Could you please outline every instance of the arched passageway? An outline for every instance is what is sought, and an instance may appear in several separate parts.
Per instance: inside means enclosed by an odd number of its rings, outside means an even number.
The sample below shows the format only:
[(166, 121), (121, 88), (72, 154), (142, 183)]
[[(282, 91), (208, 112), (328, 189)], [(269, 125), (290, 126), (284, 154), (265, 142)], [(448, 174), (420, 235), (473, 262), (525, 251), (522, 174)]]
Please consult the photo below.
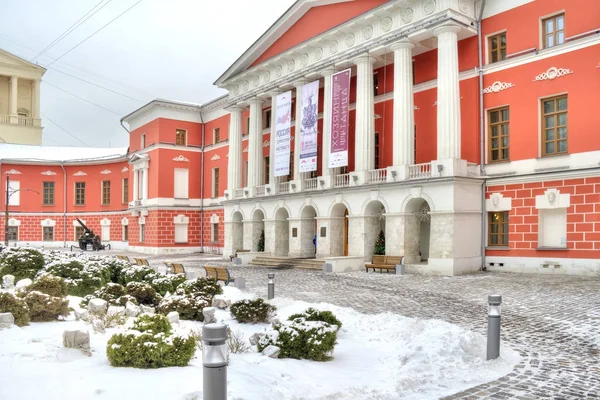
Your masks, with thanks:
[(274, 255), (280, 257), (287, 257), (289, 253), (289, 242), (290, 238), (289, 227), (289, 214), (287, 210), (283, 207), (276, 211), (275, 218), (275, 242)]
[(314, 258), (316, 255), (316, 248), (314, 242), (316, 231), (316, 220), (317, 214), (315, 208), (309, 205), (303, 208), (300, 218), (300, 235), (301, 253), (301, 257), (306, 258)]
[(342, 203), (337, 203), (332, 209), (330, 218), (330, 225), (331, 245), (330, 252), (331, 256), (347, 256), (349, 253), (349, 231), (348, 208)]
[(421, 198), (414, 198), (409, 201), (406, 207), (405, 229), (404, 242), (404, 255), (406, 264), (416, 264), (426, 262), (429, 256), (430, 241), (431, 217), (429, 213), (431, 209), (427, 201)]
[[(384, 206), (379, 200), (375, 200), (370, 202), (365, 209), (364, 222), (364, 256), (367, 258), (371, 257), (376, 253), (375, 244), (381, 232), (385, 233), (383, 238), (387, 237), (386, 232), (386, 222), (385, 217), (386, 211)], [(385, 255), (385, 249), (383, 252), (377, 254)]]
[(231, 225), (232, 233), (232, 246), (233, 254), (239, 250), (243, 250), (243, 218), (242, 213), (238, 211), (233, 214)]
[(264, 237), (264, 214), (262, 210), (258, 209), (254, 211), (252, 218), (252, 251), (264, 251), (265, 242)]

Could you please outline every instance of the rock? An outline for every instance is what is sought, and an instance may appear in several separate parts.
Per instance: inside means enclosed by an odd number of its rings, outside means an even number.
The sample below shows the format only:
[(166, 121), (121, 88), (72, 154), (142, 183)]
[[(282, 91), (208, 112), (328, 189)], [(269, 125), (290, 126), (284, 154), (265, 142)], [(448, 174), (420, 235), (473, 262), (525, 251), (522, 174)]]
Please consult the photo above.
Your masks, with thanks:
[(13, 289), (14, 287), (14, 283), (15, 277), (12, 275), (6, 275), (3, 277), (3, 281), (2, 286), (4, 289)]
[(215, 307), (221, 309), (226, 309), (231, 306), (231, 300), (226, 299), (225, 296), (221, 295), (215, 295), (213, 298), (212, 303), (212, 307)]
[(276, 346), (272, 345), (269, 345), (263, 350), (261, 354), (265, 356), (267, 356), (271, 358), (278, 358), (280, 352), (280, 348)]
[(0, 329), (9, 328), (13, 325), (14, 325), (14, 317), (12, 313), (0, 313)]
[(126, 304), (125, 308), (125, 312), (128, 317), (136, 317), (140, 312), (140, 307), (129, 301)]
[(155, 314), (155, 308), (153, 307), (142, 305), (140, 305), (140, 312), (143, 313), (151, 314)]
[(173, 311), (167, 314), (168, 321), (169, 320), (172, 324), (176, 323), (179, 323), (179, 313), (175, 311)]
[(254, 333), (254, 334), (250, 336), (249, 341), (251, 345), (257, 345), (259, 342), (265, 335), (264, 333)]
[(215, 323), (217, 322), (215, 315), (216, 308), (212, 307), (205, 307), (203, 310), (204, 320), (204, 324)]
[(92, 327), (95, 333), (105, 333), (105, 325), (103, 320), (99, 319), (94, 319), (92, 322)]
[(87, 331), (79, 330), (66, 330), (63, 334), (63, 346), (67, 348), (79, 349), (89, 356), (91, 356), (90, 341), (89, 333)]
[(90, 300), (88, 304), (88, 310), (90, 314), (99, 315), (101, 316), (106, 314), (108, 306), (108, 302), (102, 299), (96, 298), (94, 299)]
[(90, 317), (90, 316), (89, 312), (85, 309), (76, 309), (74, 312), (76, 320), (78, 320), (89, 321)]
[(17, 290), (22, 289), (32, 284), (32, 280), (28, 278), (20, 280), (16, 283), (16, 288)]
[(168, 291), (167, 291), (164, 296), (164, 298), (168, 298), (172, 296), (172, 294)]
[(126, 311), (125, 307), (121, 306), (109, 306), (107, 311), (107, 315), (112, 316), (114, 316), (125, 317), (126, 313)]
[(276, 326), (281, 325), (281, 323), (279, 319), (275, 317), (274, 317), (269, 320), (269, 321), (273, 327)]

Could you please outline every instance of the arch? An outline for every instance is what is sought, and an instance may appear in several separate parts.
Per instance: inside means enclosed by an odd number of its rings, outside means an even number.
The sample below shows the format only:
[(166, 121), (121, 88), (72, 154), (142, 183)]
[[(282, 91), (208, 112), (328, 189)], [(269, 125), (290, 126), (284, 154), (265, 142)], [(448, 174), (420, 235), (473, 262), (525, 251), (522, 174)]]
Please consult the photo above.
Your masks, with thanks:
[(255, 208), (252, 213), (252, 220), (255, 221), (260, 221), (264, 220), (266, 214), (265, 213), (264, 209), (260, 208)]
[(370, 259), (374, 255), (385, 255), (385, 252), (376, 252), (375, 244), (381, 232), (383, 232), (384, 237), (388, 237), (385, 214), (387, 209), (384, 203), (378, 199), (371, 199), (366, 202), (363, 208), (364, 219), (363, 224), (364, 237), (363, 241), (364, 248), (363, 253), (366, 259)]
[(362, 215), (377, 215), (381, 213), (380, 211), (383, 207), (383, 213), (387, 213), (389, 209), (386, 202), (380, 196), (376, 199), (370, 199), (364, 202), (362, 209)]
[(262, 252), (265, 251), (265, 245), (264, 236), (266, 233), (264, 230), (265, 226), (264, 223), (265, 215), (264, 209), (260, 208), (255, 208), (252, 213), (252, 223), (251, 227), (252, 231), (252, 251)]
[(403, 202), (401, 210), (402, 213), (409, 213), (417, 211), (414, 207), (420, 207), (421, 202), (415, 200), (423, 200), (428, 204), (431, 211), (435, 210), (434, 204), (431, 198), (425, 193), (421, 192), (419, 197), (415, 197), (410, 194)]
[(287, 208), (285, 207), (279, 207), (275, 213), (274, 219), (277, 220), (287, 220), (290, 216), (290, 214)]
[(282, 205), (278, 207), (277, 206), (273, 214), (273, 219), (277, 219), (278, 212), (279, 214), (281, 210), (285, 210), (287, 213), (287, 217), (285, 218), (290, 218), (292, 214), (291, 211), (287, 205)]
[(318, 215), (317, 209), (311, 205), (305, 205), (302, 209), (300, 214), (300, 218), (304, 219), (307, 218), (316, 218)]
[(328, 215), (331, 217), (344, 217), (346, 210), (350, 216), (351, 214), (352, 216), (351, 210), (349, 204), (344, 200), (339, 201), (341, 202), (333, 202), (329, 209)]
[(233, 212), (232, 217), (232, 222), (240, 222), (244, 220), (243, 213), (240, 211), (242, 210), (237, 210)]
[(306, 209), (309, 207), (313, 209), (315, 213), (315, 217), (317, 217), (320, 215), (319, 210), (317, 206), (314, 202), (311, 201), (310, 203), (305, 203), (300, 207), (299, 214), (298, 214), (300, 218), (304, 218), (303, 215)]
[(404, 234), (404, 255), (406, 264), (420, 264), (424, 261), (426, 262), (429, 257), (430, 239), (431, 226), (429, 213), (432, 209), (430, 199), (422, 194), (422, 197), (409, 197), (403, 206), (405, 215)]
[(232, 213), (231, 228), (232, 251), (232, 255), (237, 254), (237, 251), (244, 249), (243, 242), (243, 224), (244, 216), (242, 210), (236, 210)]

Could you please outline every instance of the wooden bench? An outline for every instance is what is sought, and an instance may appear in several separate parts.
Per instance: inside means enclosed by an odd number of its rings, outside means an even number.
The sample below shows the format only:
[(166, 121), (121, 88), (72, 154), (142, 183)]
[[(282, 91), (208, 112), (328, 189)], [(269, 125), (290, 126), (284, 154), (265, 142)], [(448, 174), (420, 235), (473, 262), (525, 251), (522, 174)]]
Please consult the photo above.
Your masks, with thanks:
[(134, 258), (136, 265), (141, 266), (150, 266), (150, 265), (147, 259), (141, 258)]
[(203, 266), (206, 273), (206, 276), (214, 279), (217, 281), (223, 281), (227, 287), (229, 283), (234, 281), (234, 278), (232, 278), (228, 269), (224, 267), (214, 266)]
[(131, 264), (131, 262), (128, 256), (124, 255), (116, 255), (117, 259), (125, 261)]
[(186, 273), (185, 269), (182, 264), (178, 263), (176, 263), (164, 262), (167, 268), (167, 274), (184, 274)]
[(240, 249), (236, 250), (235, 254), (230, 256), (230, 261), (233, 261), (233, 259), (238, 257), (238, 253), (243, 253), (250, 252), (250, 250), (249, 250)]
[(374, 255), (371, 263), (365, 263), (366, 273), (372, 268), (374, 273), (377, 268), (381, 271), (386, 270), (389, 274), (390, 270), (395, 270), (395, 266), (401, 263), (402, 256), (392, 256)]

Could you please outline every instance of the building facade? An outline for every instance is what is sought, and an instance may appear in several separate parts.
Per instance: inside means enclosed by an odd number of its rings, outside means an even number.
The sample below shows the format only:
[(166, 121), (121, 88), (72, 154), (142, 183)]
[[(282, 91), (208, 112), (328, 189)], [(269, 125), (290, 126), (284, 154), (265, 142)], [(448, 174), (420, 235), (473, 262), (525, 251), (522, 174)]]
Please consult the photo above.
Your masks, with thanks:
[[(146, 252), (209, 251), (229, 256), (241, 249), (281, 257), (370, 260), (378, 234), (384, 232), (387, 255), (403, 255), (410, 272), (452, 275), (481, 269), (549, 273), (600, 274), (600, 139), (592, 132), (596, 125), (588, 107), (600, 96), (600, 11), (588, 1), (542, 0), (359, 0), (349, 1), (298, 1), (214, 83), (228, 94), (202, 106), (157, 99), (123, 118), (129, 127), (130, 145), (126, 157), (132, 198), (123, 210), (131, 227), (127, 247)], [(316, 170), (302, 173), (306, 142), (304, 133), (308, 106), (316, 106)], [(283, 144), (280, 134), (270, 136), (279, 123), (277, 101), (288, 94), (292, 95), (290, 138)], [(335, 164), (333, 149), (345, 124), (347, 163)], [(302, 92), (309, 83), (318, 88), (309, 104)], [(350, 85), (339, 92), (338, 78), (349, 71)], [(340, 95), (348, 102), (340, 110)], [(281, 160), (288, 162), (281, 177)]]

